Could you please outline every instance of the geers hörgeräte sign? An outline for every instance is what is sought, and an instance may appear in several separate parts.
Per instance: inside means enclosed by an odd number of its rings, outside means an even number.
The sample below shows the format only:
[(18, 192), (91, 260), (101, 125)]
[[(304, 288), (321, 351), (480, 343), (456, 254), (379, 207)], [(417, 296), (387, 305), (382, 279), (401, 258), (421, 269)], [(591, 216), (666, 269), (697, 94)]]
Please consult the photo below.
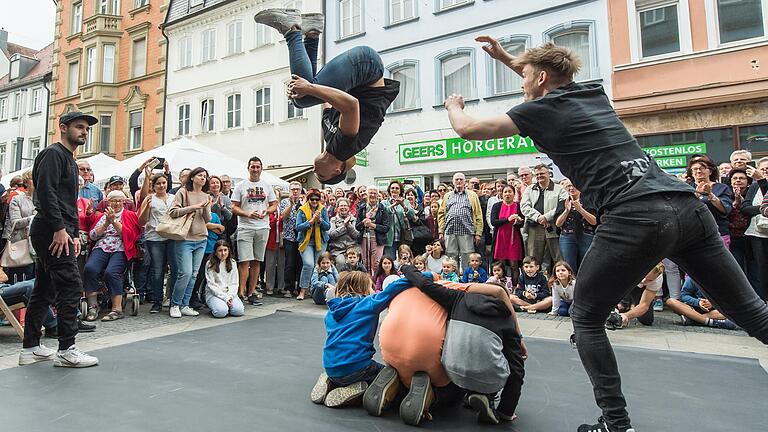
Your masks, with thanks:
[(537, 152), (530, 138), (524, 138), (516, 135), (511, 137), (488, 140), (465, 140), (461, 138), (453, 138), (411, 143), (404, 143), (399, 145), (399, 163), (402, 164), (450, 160), (498, 156)]

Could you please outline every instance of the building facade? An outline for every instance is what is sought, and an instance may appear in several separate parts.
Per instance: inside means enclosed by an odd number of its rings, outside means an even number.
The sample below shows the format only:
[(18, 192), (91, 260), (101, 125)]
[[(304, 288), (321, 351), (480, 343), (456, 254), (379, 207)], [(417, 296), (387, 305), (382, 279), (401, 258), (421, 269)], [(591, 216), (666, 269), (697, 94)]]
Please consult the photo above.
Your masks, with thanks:
[(188, 136), (198, 143), (211, 147), (245, 161), (256, 154), (274, 174), (287, 179), (297, 178), (307, 180), (313, 158), (321, 149), (320, 106), (303, 110), (294, 107), (286, 97), (286, 86), (291, 77), (285, 40), (275, 30), (254, 22), (253, 16), (262, 9), (280, 7), (297, 7), (306, 12), (320, 12), (322, 1), (244, 0), (172, 0), (163, 30), (169, 40), (167, 95), (165, 117), (165, 142)]
[(661, 166), (672, 171), (680, 171), (692, 153), (706, 153), (716, 162), (727, 161), (732, 150), (742, 148), (751, 150), (755, 157), (768, 155), (768, 70), (760, 64), (768, 59), (768, 0), (622, 0), (609, 2), (610, 35), (613, 64), (613, 94), (616, 111), (644, 148), (651, 148)]
[(58, 2), (56, 15), (51, 109), (48, 124), (49, 142), (58, 141), (57, 119), (65, 112), (78, 110), (95, 116), (100, 121), (93, 129), (85, 146), (80, 148), (79, 155), (87, 156), (101, 152), (120, 159), (134, 155), (162, 144), (165, 55), (165, 41), (159, 28), (164, 19), (168, 0), (62, 0)]
[(0, 30), (0, 58), (4, 59), (5, 68), (0, 70), (0, 171), (5, 174), (31, 166), (32, 160), (47, 144), (46, 123), (52, 74), (51, 69), (53, 57), (53, 43), (38, 51), (8, 42), (8, 33), (4, 30)]
[(606, 0), (561, 1), (549, 0), (518, 2), (498, 0), (430, 0), (426, 1), (392, 0), (371, 1), (353, 0), (326, 0), (326, 47), (328, 59), (354, 46), (369, 45), (380, 53), (388, 76), (401, 82), (401, 91), (379, 132), (368, 148), (366, 160), (355, 168), (358, 183), (384, 182), (393, 177), (408, 177), (429, 187), (449, 180), (456, 170), (485, 180), (504, 176), (518, 167), (538, 164), (542, 158), (530, 141), (517, 136), (484, 142), (461, 140), (451, 128), (443, 104), (446, 95), (456, 93), (465, 96), (467, 113), (478, 116), (500, 115), (522, 101), (521, 79), (509, 69), (491, 60), (474, 39), (477, 35), (490, 35), (500, 40), (506, 49), (514, 53), (550, 41), (570, 47), (583, 58), (584, 67), (575, 79), (580, 82), (595, 82), (603, 84), (610, 96), (611, 64)]

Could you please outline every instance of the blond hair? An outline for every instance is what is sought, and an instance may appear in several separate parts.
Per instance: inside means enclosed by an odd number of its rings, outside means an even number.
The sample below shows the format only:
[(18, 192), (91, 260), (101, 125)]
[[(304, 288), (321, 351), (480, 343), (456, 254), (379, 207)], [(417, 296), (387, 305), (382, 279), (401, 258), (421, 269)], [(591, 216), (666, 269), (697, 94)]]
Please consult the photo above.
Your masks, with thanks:
[(575, 74), (581, 69), (582, 63), (580, 58), (569, 48), (558, 46), (551, 42), (549, 42), (537, 47), (529, 48), (521, 55), (515, 58), (513, 66), (521, 69), (527, 64), (529, 64), (538, 70), (543, 70), (550, 74), (557, 81), (561, 81), (565, 83), (572, 81)]
[(368, 274), (360, 271), (341, 272), (336, 287), (336, 297), (366, 296), (370, 294), (372, 281)]

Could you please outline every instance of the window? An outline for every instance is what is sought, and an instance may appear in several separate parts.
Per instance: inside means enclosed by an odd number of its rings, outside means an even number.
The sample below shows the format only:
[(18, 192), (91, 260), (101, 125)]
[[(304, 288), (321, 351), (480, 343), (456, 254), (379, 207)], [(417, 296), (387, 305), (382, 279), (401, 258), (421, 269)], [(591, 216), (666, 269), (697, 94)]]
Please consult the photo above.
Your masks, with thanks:
[(214, 115), (214, 109), (215, 107), (213, 99), (202, 100), (201, 109), (201, 132), (210, 132), (214, 131), (215, 122)]
[(269, 123), (271, 120), (271, 89), (267, 87), (255, 91), (255, 114), (254, 123), (258, 124), (263, 123)]
[(11, 62), (10, 63), (10, 71), (9, 80), (19, 79), (20, 69), (20, 58), (17, 56), (13, 56), (16, 58), (12, 58)]
[(8, 98), (6, 97), (0, 99), (0, 120), (6, 120), (8, 117)]
[(134, 9), (136, 9), (147, 5), (149, 0), (134, 0)]
[(289, 9), (291, 8), (301, 10), (303, 10), (303, 0), (288, 0), (284, 2), (284, 7)]
[(242, 52), (242, 21), (236, 21), (228, 24), (227, 29), (227, 55), (231, 55), (236, 54)]
[(71, 25), (71, 34), (81, 33), (82, 29), (82, 4), (83, 3), (80, 2), (73, 4), (72, 20)]
[(749, 150), (753, 153), (753, 157), (760, 155), (768, 155), (768, 124), (761, 124), (763, 125), (747, 126), (742, 126), (738, 128), (739, 132), (739, 140), (740, 148)]
[(272, 43), (272, 38), (273, 32), (271, 28), (262, 24), (256, 23), (255, 26), (255, 46), (260, 47)]
[(101, 115), (99, 122), (100, 133), (99, 131), (100, 145), (100, 151), (104, 153), (111, 153), (111, 115)]
[(42, 111), (43, 100), (42, 99), (42, 89), (39, 88), (32, 91), (31, 112), (36, 113)]
[(303, 115), (303, 109), (299, 108), (294, 105), (293, 101), (289, 100), (288, 99), (287, 110), (287, 119), (301, 118), (305, 117)]
[[(202, 63), (214, 60), (216, 55), (215, 52), (215, 29), (209, 29), (202, 32), (201, 41), (201, 57), (200, 62)], [(191, 63), (191, 43), (190, 45), (190, 65)]]
[(86, 84), (93, 83), (96, 79), (96, 68), (97, 64), (96, 53), (96, 47), (91, 47), (86, 50)]
[[(494, 60), (489, 57), (489, 69), (492, 76), (490, 81), (491, 83), (491, 95), (498, 95), (510, 93), (520, 90), (522, 82), (522, 78), (504, 63)], [(505, 50), (514, 56), (521, 55), (526, 48), (527, 42), (527, 38), (508, 38), (506, 39), (501, 39), (500, 42)]]
[(142, 76), (146, 74), (146, 38), (141, 38), (133, 41), (132, 73), (131, 76), (136, 77)]
[(23, 114), (22, 111), (21, 98), (22, 100), (22, 92), (17, 92), (13, 94), (13, 102), (11, 106), (11, 117), (16, 118)]
[(439, 83), (437, 104), (441, 104), (447, 96), (455, 93), (463, 96), (467, 99), (475, 98), (474, 85), (473, 58), (471, 49), (463, 49), (448, 52), (438, 57)]
[(103, 47), (103, 53), (102, 82), (109, 83), (115, 83), (115, 76), (114, 78), (115, 71), (115, 45), (111, 44), (105, 44)]
[(574, 80), (578, 81), (592, 78), (592, 59), (590, 37), (590, 32), (589, 28), (573, 28), (569, 30), (559, 32), (550, 36), (553, 43), (557, 45), (569, 48), (582, 60), (582, 66), (580, 71), (574, 76)]
[(227, 96), (227, 128), (236, 128), (241, 126), (241, 95), (238, 93)]
[(90, 153), (93, 151), (92, 146), (92, 135), (89, 133), (86, 138), (86, 142), (85, 143), (82, 147), (81, 153)]
[(33, 160), (37, 157), (41, 150), (41, 139), (39, 138), (31, 138), (29, 142), (30, 146), (30, 151), (29, 158)]
[(185, 135), (189, 135), (190, 131), (190, 104), (183, 104), (178, 107), (178, 135), (181, 136)]
[(410, 19), (416, 17), (416, 0), (390, 0), (389, 15), (389, 23), (391, 24)]
[(204, 4), (204, 0), (189, 0), (189, 8), (191, 9), (200, 6)]
[(765, 36), (764, 19), (765, 8), (763, 4), (763, 0), (717, 0), (717, 11), (720, 42), (725, 43), (733, 42)]
[(357, 34), (362, 33), (362, 9), (361, 0), (339, 0), (339, 15), (341, 23), (340, 26), (340, 37), (342, 38)]
[(120, 5), (119, 0), (99, 0), (99, 4), (98, 11), (99, 14), (116, 15), (120, 15)]
[(129, 117), (129, 151), (141, 149), (142, 145), (142, 133), (143, 111), (139, 110), (130, 112)]
[(441, 10), (446, 9), (473, 1), (474, 0), (439, 0), (439, 9)]
[(392, 79), (400, 82), (400, 91), (397, 97), (393, 102), (392, 107), (392, 111), (398, 111), (416, 108), (420, 105), (419, 99), (418, 76), (418, 71), (416, 62), (410, 62), (396, 66), (390, 69), (391, 71)]
[(178, 42), (178, 67), (179, 69), (192, 66), (192, 40), (188, 37), (183, 37)]
[(665, 54), (679, 52), (680, 50), (680, 40), (678, 16), (678, 1), (659, 4), (658, 0), (649, 4), (649, 0), (645, 0), (636, 2), (638, 13), (642, 57), (648, 57)]
[(74, 62), (68, 64), (68, 79), (67, 96), (71, 96), (78, 93), (79, 81), (79, 62)]
[(5, 169), (6, 159), (7, 149), (7, 145), (5, 142), (1, 143), (0, 144), (0, 170), (4, 170)]

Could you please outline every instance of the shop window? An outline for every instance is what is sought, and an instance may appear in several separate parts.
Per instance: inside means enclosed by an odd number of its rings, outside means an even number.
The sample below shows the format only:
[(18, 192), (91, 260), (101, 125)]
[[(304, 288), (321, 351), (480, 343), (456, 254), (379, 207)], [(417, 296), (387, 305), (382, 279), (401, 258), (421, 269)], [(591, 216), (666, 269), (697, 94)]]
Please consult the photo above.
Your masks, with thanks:
[(753, 153), (753, 157), (757, 157), (768, 156), (768, 124), (764, 124), (760, 125), (739, 127), (739, 142), (740, 148), (748, 150)]

